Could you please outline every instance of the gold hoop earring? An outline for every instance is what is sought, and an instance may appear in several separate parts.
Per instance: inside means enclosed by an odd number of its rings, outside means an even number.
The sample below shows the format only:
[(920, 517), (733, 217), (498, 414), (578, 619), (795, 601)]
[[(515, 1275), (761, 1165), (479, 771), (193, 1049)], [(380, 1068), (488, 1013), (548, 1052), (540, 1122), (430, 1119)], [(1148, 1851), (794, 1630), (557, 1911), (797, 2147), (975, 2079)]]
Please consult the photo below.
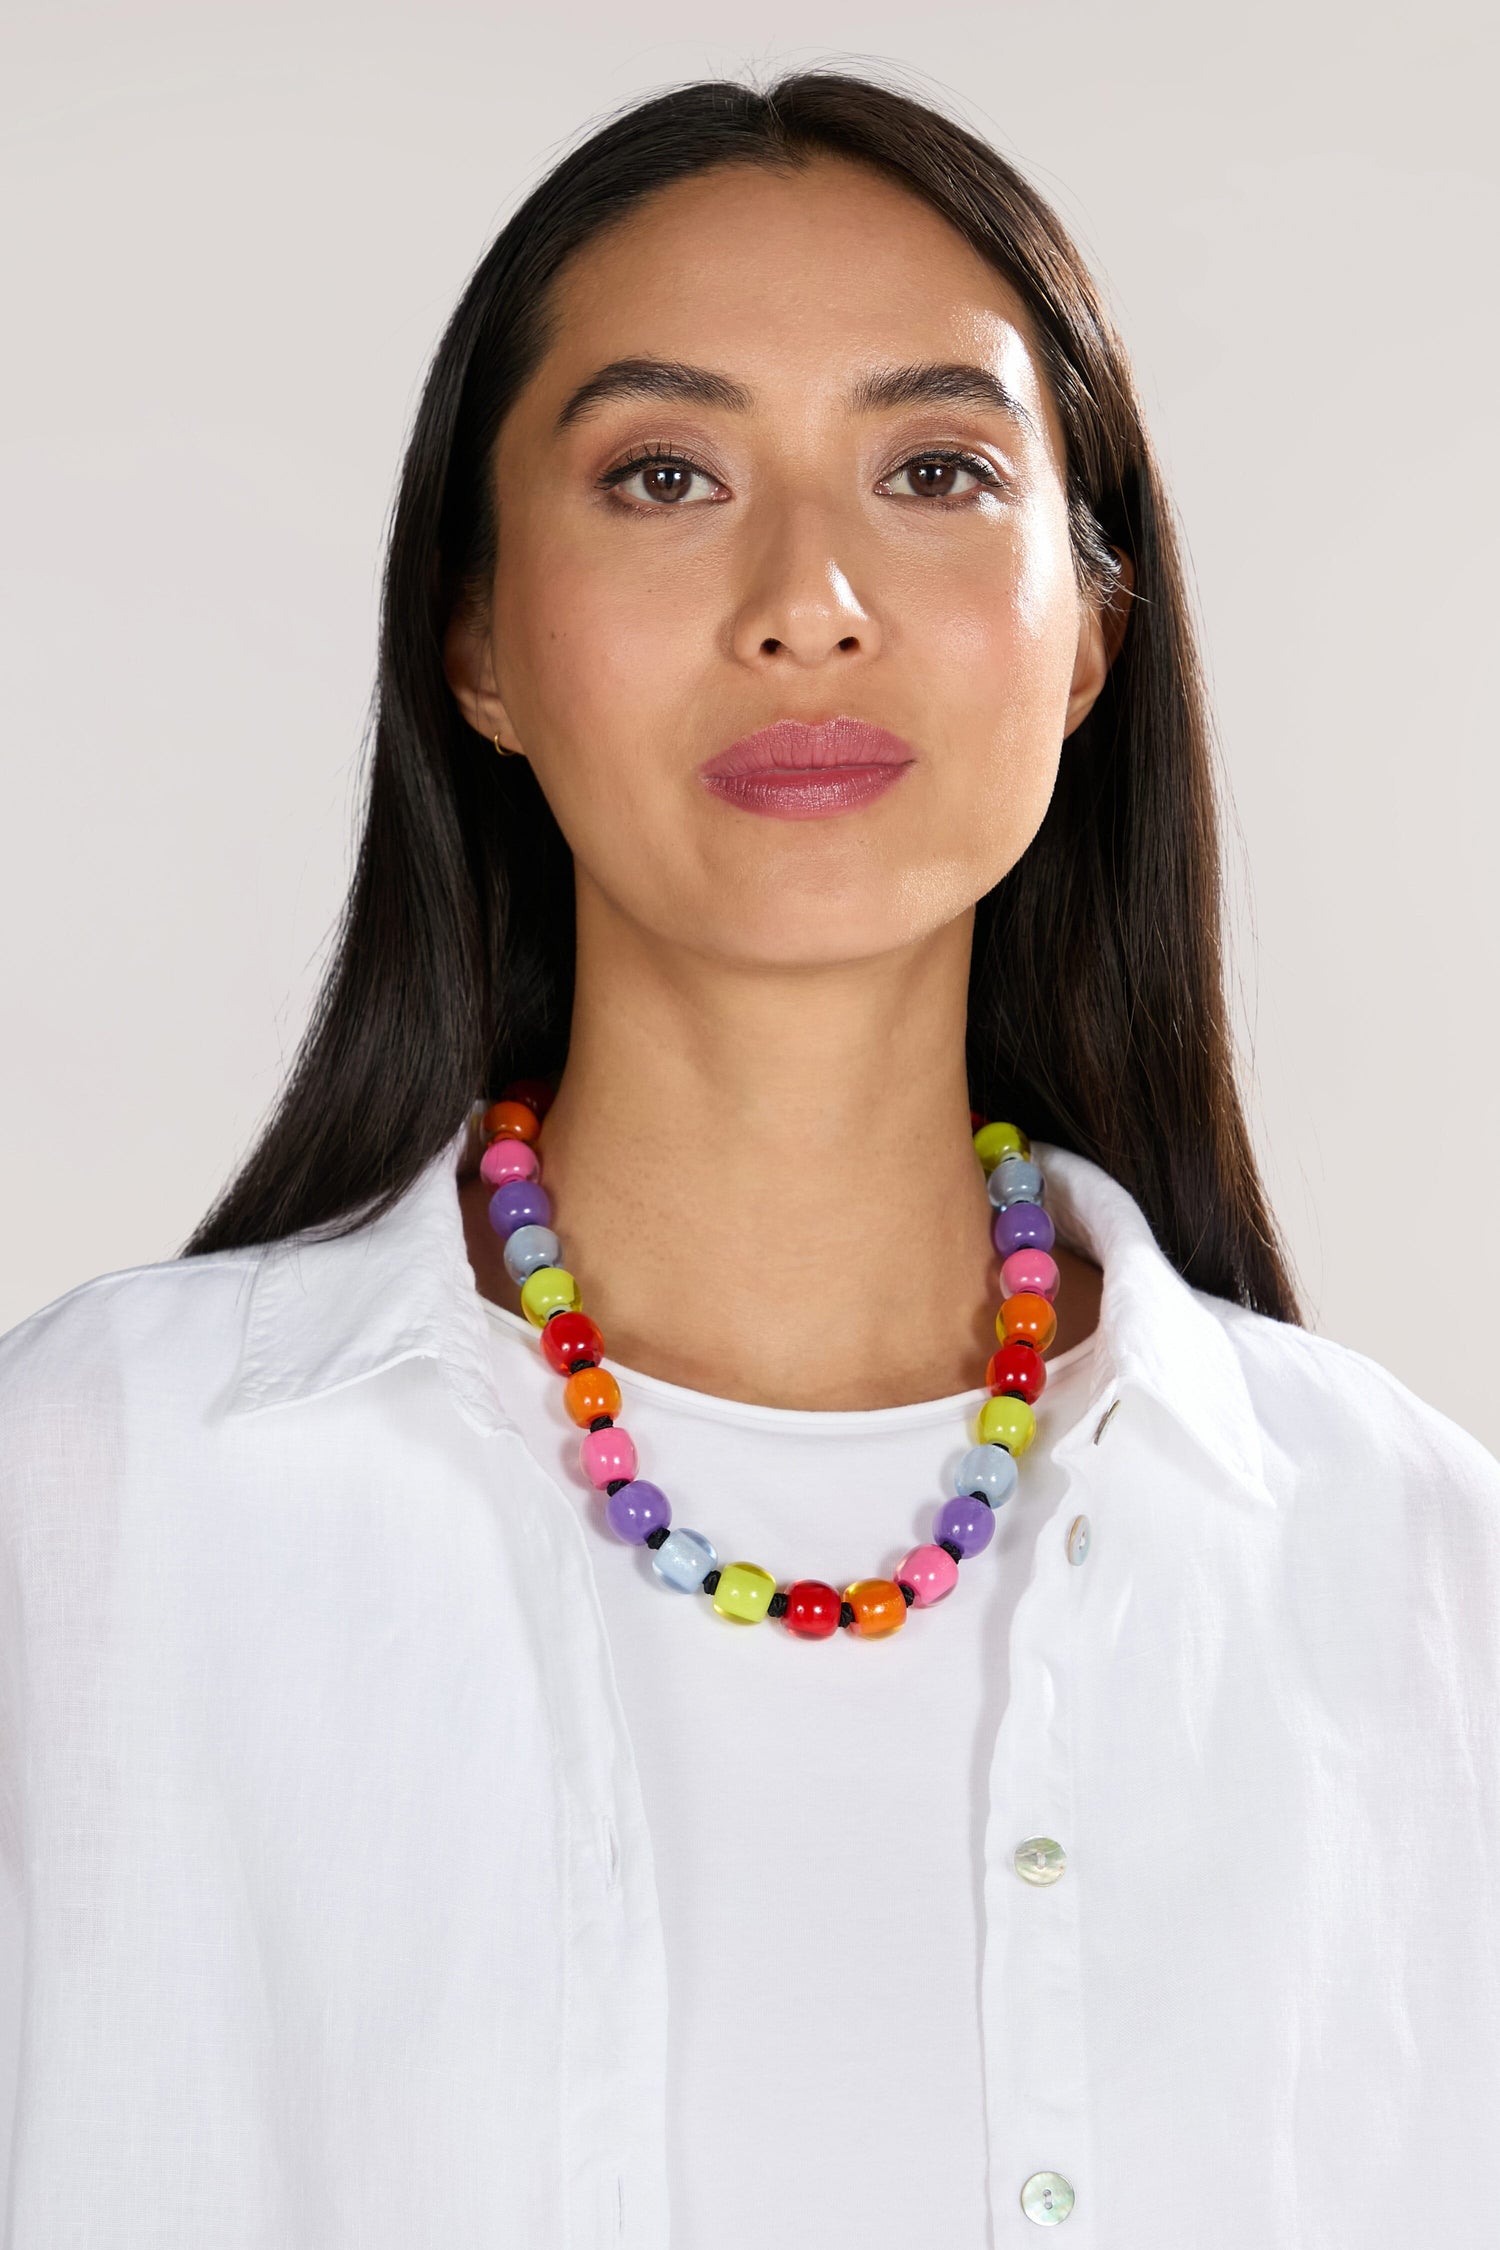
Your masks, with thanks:
[(501, 744), (498, 734), (497, 732), (492, 738), (497, 754), (501, 756), (518, 756), (522, 754), (519, 750)]

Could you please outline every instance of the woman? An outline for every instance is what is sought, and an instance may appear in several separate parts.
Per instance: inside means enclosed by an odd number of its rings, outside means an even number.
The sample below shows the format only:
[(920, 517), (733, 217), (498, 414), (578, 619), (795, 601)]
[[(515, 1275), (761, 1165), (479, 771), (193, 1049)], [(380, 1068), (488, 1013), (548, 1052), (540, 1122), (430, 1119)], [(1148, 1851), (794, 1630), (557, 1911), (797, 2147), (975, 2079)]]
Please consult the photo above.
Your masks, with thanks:
[[(555, 168), (481, 262), (435, 356), (406, 460), (389, 553), (369, 815), (337, 959), (297, 1067), (259, 1146), (179, 1260), (80, 1289), (12, 1334), (3, 1351), (6, 1851), (16, 1897), (10, 2247), (553, 2245), (1006, 2244), (1056, 2224), (1109, 2249), (1487, 2241), (1500, 2183), (1496, 1949), (1497, 1470), (1483, 1450), (1367, 1359), (1306, 1333), (1251, 1156), (1224, 1026), (1208, 727), (1172, 529), (1122, 349), (1058, 220), (995, 153), (912, 99), (845, 76), (685, 88), (620, 115)], [(1392, 1261), (1397, 1303), (1433, 1276), (1414, 1242)]]

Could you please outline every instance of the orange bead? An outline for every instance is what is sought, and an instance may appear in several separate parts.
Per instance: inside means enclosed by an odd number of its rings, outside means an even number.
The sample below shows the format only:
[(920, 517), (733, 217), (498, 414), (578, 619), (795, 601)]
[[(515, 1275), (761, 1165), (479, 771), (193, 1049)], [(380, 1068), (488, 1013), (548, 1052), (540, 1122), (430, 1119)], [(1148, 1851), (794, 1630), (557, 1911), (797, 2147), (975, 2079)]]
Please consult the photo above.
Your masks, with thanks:
[(1057, 1319), (1053, 1306), (1044, 1296), (1030, 1292), (1019, 1292), (1004, 1299), (996, 1323), (997, 1336), (1001, 1342), (1017, 1339), (1030, 1343), (1038, 1352), (1045, 1352), (1054, 1340), (1057, 1330)]
[(844, 1599), (855, 1612), (849, 1630), (862, 1637), (882, 1637), (895, 1631), (905, 1623), (907, 1604), (899, 1586), (892, 1580), (871, 1579), (852, 1583), (844, 1589)]
[(563, 1389), (563, 1398), (567, 1412), (579, 1426), (586, 1428), (599, 1416), (617, 1417), (621, 1407), (621, 1393), (617, 1380), (609, 1370), (597, 1366), (577, 1369), (568, 1376)]
[(485, 1112), (481, 1129), (491, 1139), (507, 1137), (520, 1139), (530, 1144), (537, 1141), (540, 1130), (540, 1122), (535, 1112), (525, 1103), (501, 1100), (491, 1105)]

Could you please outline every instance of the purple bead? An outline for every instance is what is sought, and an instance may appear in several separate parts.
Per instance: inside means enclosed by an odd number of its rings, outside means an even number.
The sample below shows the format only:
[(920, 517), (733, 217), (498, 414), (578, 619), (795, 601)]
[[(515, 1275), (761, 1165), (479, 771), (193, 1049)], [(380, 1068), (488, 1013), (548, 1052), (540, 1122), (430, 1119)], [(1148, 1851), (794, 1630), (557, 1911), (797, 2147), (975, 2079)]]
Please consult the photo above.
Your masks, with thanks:
[(934, 1522), (933, 1538), (935, 1543), (950, 1542), (966, 1557), (979, 1553), (989, 1544), (995, 1530), (995, 1515), (987, 1502), (974, 1495), (960, 1495), (945, 1501), (938, 1510)]
[(655, 1484), (643, 1479), (634, 1479), (607, 1496), (605, 1512), (610, 1529), (621, 1539), (631, 1544), (642, 1544), (652, 1530), (670, 1525), (671, 1511), (667, 1497)]
[(550, 1199), (539, 1181), (534, 1179), (516, 1179), (507, 1181), (497, 1188), (488, 1205), (489, 1223), (503, 1240), (523, 1225), (549, 1224), (552, 1214)]
[(997, 1250), (1005, 1257), (1020, 1249), (1052, 1250), (1056, 1232), (1051, 1217), (1042, 1206), (1027, 1201), (1008, 1205), (996, 1213), (992, 1227), (992, 1238)]

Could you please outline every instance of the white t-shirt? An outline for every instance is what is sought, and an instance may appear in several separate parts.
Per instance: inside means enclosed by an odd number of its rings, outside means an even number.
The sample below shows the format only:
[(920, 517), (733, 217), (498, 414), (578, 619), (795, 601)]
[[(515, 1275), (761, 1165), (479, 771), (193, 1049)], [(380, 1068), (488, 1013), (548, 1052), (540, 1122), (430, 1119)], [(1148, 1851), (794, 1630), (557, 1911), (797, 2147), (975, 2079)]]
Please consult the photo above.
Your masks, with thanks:
[[(619, 1543), (577, 1461), (580, 1436), (529, 1321), (489, 1304), (501, 1394), (533, 1454), (584, 1522), (619, 1692), (637, 1758), (664, 1916), (668, 1991), (668, 2146), (674, 2244), (695, 2250), (763, 2250), (768, 2240), (799, 2241), (798, 2208), (826, 2208), (830, 2179), (847, 2182), (851, 2235), (869, 2250), (980, 2250), (987, 2236), (979, 1983), (986, 1779), (1007, 1694), (1010, 1615), (1032, 1571), (1035, 1537), (1064, 1490), (1050, 1452), (1090, 1399), (1093, 1337), (1049, 1362), (1036, 1435), (987, 1551), (964, 1562), (955, 1592), (884, 1640), (801, 1641), (773, 1618), (748, 1628), (721, 1619), (707, 1596), (675, 1593), (655, 1578), (648, 1550)], [(721, 1561), (757, 1561), (778, 1581), (886, 1576), (930, 1531), (985, 1392), (865, 1412), (790, 1410), (719, 1399), (610, 1363), (643, 1475), (667, 1491), (675, 1523), (705, 1534)]]

